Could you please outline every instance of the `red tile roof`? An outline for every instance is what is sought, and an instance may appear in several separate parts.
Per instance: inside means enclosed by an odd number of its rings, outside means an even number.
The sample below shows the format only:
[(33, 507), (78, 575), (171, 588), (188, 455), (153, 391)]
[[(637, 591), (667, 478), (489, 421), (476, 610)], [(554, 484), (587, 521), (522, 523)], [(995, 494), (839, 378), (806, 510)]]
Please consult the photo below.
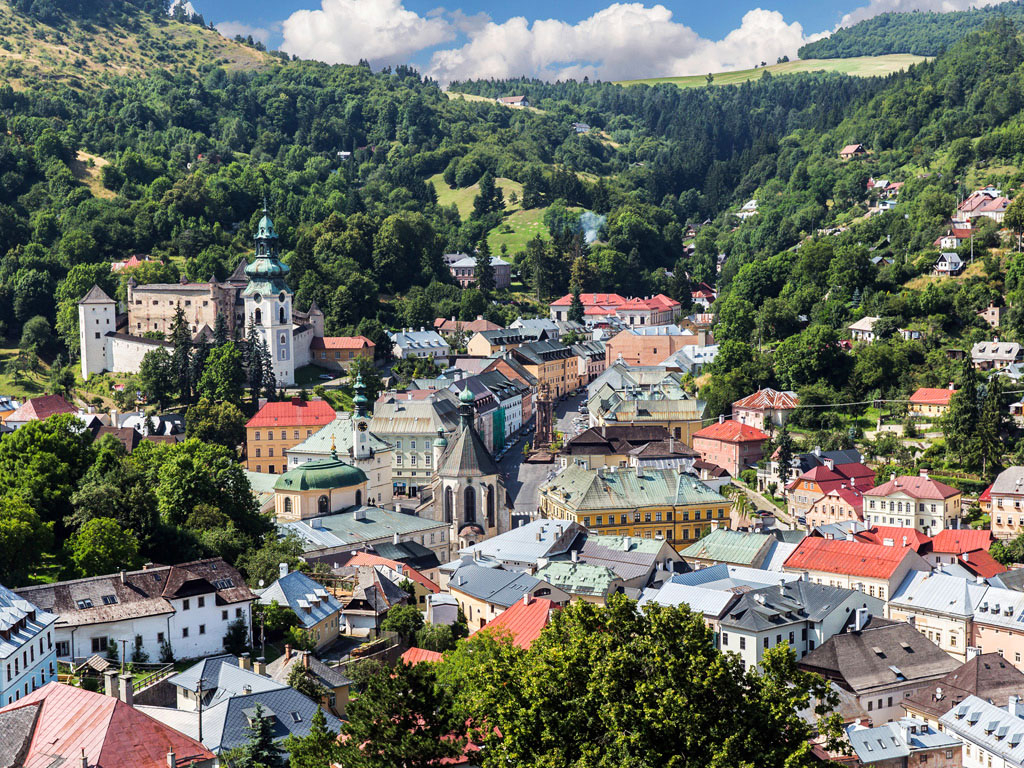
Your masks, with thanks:
[(323, 426), (330, 423), (336, 418), (336, 413), (326, 401), (320, 400), (303, 401), (297, 397), (291, 400), (278, 402), (267, 402), (250, 420), (246, 426), (250, 428), (256, 427)]
[(443, 658), (443, 654), (433, 651), (416, 647), (411, 647), (402, 654), (401, 659), (404, 663), (410, 666), (414, 666), (422, 662), (440, 662)]
[(375, 348), (375, 344), (369, 339), (363, 336), (352, 336), (350, 337), (330, 337), (314, 338), (310, 344), (310, 348), (315, 349), (361, 349), (366, 348), (371, 349)]
[(865, 578), (890, 578), (909, 553), (906, 549), (841, 539), (829, 539), (809, 537), (802, 540), (783, 565), (788, 569), (827, 572)]
[(20, 408), (7, 415), (6, 421), (24, 422), (36, 420), (43, 420), (53, 415), (68, 413), (76, 413), (77, 409), (70, 404), (60, 395), (45, 395), (27, 400)]
[(112, 697), (51, 681), (45, 686), (0, 710), (2, 714), (25, 707), (38, 706), (39, 712), (23, 768), (48, 768), (59, 763), (79, 766), (83, 750), (89, 766), (108, 768), (168, 768), (167, 755), (174, 751), (177, 767), (215, 759), (214, 755), (199, 742), (165, 725)]
[(979, 498), (979, 502), (987, 501), (991, 501), (991, 494), (994, 483), (986, 487), (984, 491), (980, 494)]
[(949, 405), (950, 399), (955, 390), (947, 388), (919, 388), (910, 398), (910, 402), (915, 404), (930, 405)]
[(958, 561), (960, 565), (975, 575), (985, 578), (989, 578), (1006, 572), (1008, 570), (999, 563), (986, 550), (978, 550), (962, 554), (958, 556)]
[(803, 474), (798, 479), (810, 481), (818, 483), (838, 481), (842, 481), (842, 476), (836, 472), (827, 468), (825, 465), (817, 465)]
[(733, 403), (733, 409), (737, 408), (761, 410), (771, 409), (776, 410), (787, 410), (795, 408), (799, 403), (799, 398), (795, 392), (789, 391), (779, 391), (766, 387)]
[(560, 608), (555, 602), (542, 598), (532, 598), (528, 604), (520, 600), (505, 610), (479, 631), (508, 632), (514, 645), (527, 650), (549, 623), (554, 610)]
[(752, 426), (740, 423), (734, 420), (725, 420), (706, 427), (695, 433), (694, 437), (719, 440), (726, 442), (761, 442), (771, 439), (766, 433)]
[(391, 560), (372, 553), (362, 552), (355, 552), (342, 564), (347, 566), (372, 565), (381, 565), (399, 571), (411, 581), (418, 583), (434, 594), (440, 593), (440, 587), (417, 570), (397, 561)]
[(971, 552), (973, 558), (973, 553), (977, 550), (987, 551), (995, 539), (991, 531), (986, 529), (949, 529), (938, 532), (932, 539), (932, 551), (938, 553), (961, 554), (965, 552)]
[[(619, 294), (607, 293), (580, 293), (580, 299), (584, 307), (596, 305), (604, 305), (619, 306), (626, 303), (627, 299)], [(551, 306), (570, 306), (572, 302), (572, 294), (570, 293), (551, 303)]]
[(866, 492), (867, 495), (878, 497), (886, 497), (894, 493), (903, 493), (915, 499), (944, 500), (961, 493), (959, 490), (930, 478), (918, 476), (900, 476)]
[(860, 515), (863, 508), (863, 496), (862, 492), (848, 486), (844, 487), (835, 483), (829, 483), (827, 489), (823, 488), (823, 495), (814, 501), (816, 502), (826, 497), (834, 495), (839, 497), (848, 504)]
[[(900, 548), (910, 548), (919, 553), (928, 547), (931, 540), (928, 536), (921, 532), (911, 528), (891, 526), (875, 526), (864, 531), (859, 532), (854, 535), (857, 540), (867, 543)], [(886, 540), (891, 540), (892, 544), (886, 544)]]

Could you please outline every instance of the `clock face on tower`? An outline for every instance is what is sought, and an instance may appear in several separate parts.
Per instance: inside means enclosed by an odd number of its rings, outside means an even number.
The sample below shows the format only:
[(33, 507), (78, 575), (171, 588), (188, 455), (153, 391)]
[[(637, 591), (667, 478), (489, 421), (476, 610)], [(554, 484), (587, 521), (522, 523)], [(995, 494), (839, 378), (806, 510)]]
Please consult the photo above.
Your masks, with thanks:
[(368, 428), (367, 422), (361, 421), (357, 423), (357, 427), (358, 431), (363, 432), (365, 432)]

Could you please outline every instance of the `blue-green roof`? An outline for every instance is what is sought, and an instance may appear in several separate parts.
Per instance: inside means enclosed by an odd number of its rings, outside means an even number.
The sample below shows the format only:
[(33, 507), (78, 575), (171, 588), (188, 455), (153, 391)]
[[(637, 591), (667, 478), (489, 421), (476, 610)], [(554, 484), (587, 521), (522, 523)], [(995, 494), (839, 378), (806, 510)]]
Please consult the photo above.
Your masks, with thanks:
[(367, 477), (363, 471), (335, 457), (318, 459), (306, 462), (282, 474), (274, 484), (275, 490), (291, 491), (328, 490), (350, 487), (366, 483)]

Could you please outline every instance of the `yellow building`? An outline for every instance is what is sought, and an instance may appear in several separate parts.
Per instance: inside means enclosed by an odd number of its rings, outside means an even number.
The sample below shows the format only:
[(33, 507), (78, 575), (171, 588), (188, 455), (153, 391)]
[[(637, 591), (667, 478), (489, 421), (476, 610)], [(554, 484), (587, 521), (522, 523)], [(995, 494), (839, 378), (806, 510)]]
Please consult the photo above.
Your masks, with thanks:
[(600, 534), (663, 539), (676, 546), (685, 546), (715, 528), (728, 528), (730, 524), (730, 501), (694, 477), (674, 469), (652, 468), (614, 468), (586, 469), (577, 465), (571, 465), (540, 489), (540, 512), (546, 518), (570, 520)]
[(521, 600), (533, 598), (546, 598), (561, 606), (567, 605), (570, 601), (569, 594), (545, 581), (524, 572), (485, 567), (476, 564), (471, 559), (465, 563), (461, 563), (451, 575), (447, 587), (465, 616), (471, 633), (480, 630), (505, 610)]
[(546, 384), (554, 397), (560, 397), (577, 389), (581, 383), (578, 358), (570, 348), (557, 342), (547, 341), (536, 341), (521, 346), (511, 352), (514, 358), (526, 368), (529, 373), (537, 379), (538, 391)]
[(336, 415), (332, 407), (322, 399), (305, 401), (297, 397), (288, 401), (268, 402), (246, 424), (247, 469), (254, 472), (280, 473), (287, 469), (287, 451), (310, 437), (321, 428), (335, 420)]
[(516, 348), (529, 341), (529, 337), (525, 337), (520, 329), (498, 329), (479, 331), (472, 335), (467, 344), (467, 353), (474, 357), (490, 357), (499, 352)]

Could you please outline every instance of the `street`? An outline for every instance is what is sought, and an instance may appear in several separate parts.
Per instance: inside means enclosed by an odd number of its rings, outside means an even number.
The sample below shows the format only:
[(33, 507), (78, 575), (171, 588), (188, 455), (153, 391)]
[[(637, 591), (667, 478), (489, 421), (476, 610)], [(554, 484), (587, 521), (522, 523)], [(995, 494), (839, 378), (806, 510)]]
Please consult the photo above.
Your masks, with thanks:
[[(525, 464), (522, 449), (523, 441), (519, 441), (497, 464), (505, 476), (505, 485), (510, 497), (514, 503), (514, 514), (532, 516), (536, 512), (538, 505), (538, 489), (558, 467), (557, 463), (547, 464)], [(567, 439), (572, 437), (574, 433), (573, 418), (578, 415), (586, 400), (586, 389), (580, 394), (555, 403), (556, 430), (565, 434)]]

